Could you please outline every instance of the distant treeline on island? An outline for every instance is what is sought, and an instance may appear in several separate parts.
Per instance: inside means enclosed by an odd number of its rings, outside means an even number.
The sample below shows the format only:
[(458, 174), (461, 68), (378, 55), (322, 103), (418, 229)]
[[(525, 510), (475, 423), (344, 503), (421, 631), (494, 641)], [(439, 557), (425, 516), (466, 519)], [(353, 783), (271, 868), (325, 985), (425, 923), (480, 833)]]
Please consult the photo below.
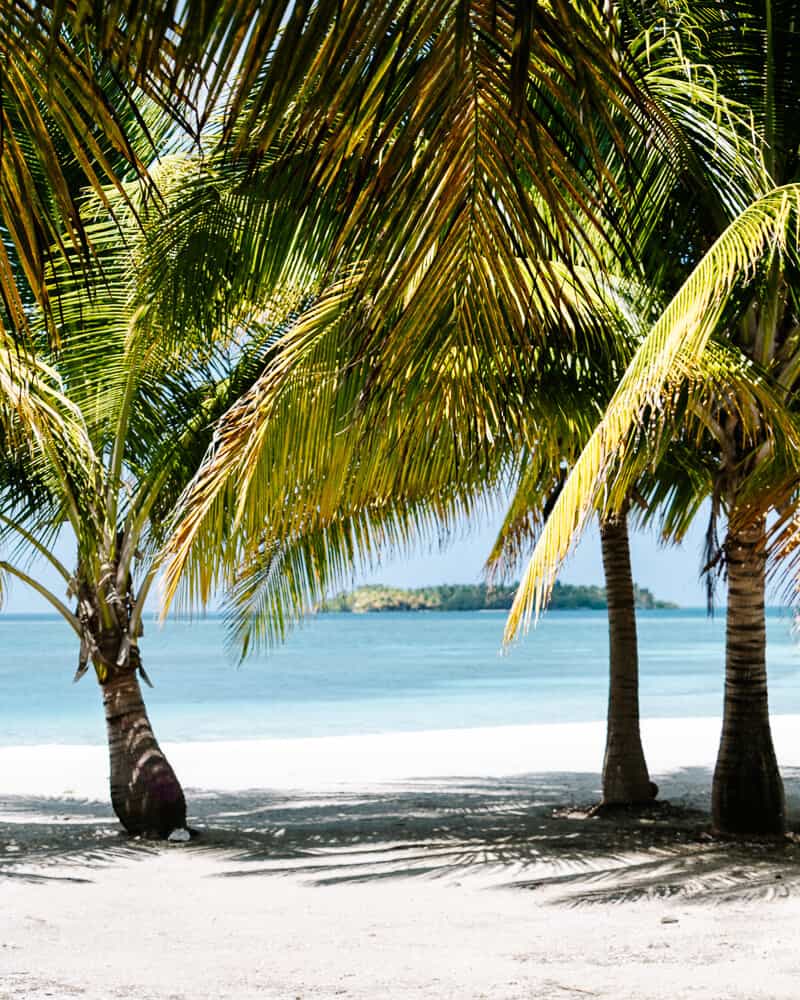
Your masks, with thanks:
[[(361, 613), (387, 611), (451, 611), (506, 610), (510, 608), (517, 588), (516, 584), (490, 587), (484, 584), (456, 584), (410, 589), (402, 589), (379, 585), (363, 586), (349, 593), (343, 593), (329, 600), (321, 606), (320, 611)], [(549, 607), (556, 610), (573, 609), (605, 609), (607, 605), (605, 589), (597, 586), (578, 586), (556, 583)], [(656, 600), (650, 591), (636, 586), (635, 591), (636, 607), (642, 609), (663, 609), (676, 608), (677, 604)]]

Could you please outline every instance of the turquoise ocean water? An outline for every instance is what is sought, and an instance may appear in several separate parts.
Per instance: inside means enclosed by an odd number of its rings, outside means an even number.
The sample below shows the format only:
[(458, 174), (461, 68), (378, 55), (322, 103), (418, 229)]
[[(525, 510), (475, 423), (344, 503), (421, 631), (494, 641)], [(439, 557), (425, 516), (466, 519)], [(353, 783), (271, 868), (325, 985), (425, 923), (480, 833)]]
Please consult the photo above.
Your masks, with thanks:
[[(605, 612), (550, 612), (536, 630), (504, 657), (498, 653), (505, 615), (501, 612), (441, 613), (328, 614), (312, 618), (277, 651), (237, 664), (225, 647), (224, 623), (214, 617), (189, 623), (148, 624), (142, 644), (143, 661), (156, 686), (144, 692), (159, 739), (167, 741), (300, 737), (602, 719), (606, 708), (607, 634)], [(0, 745), (105, 742), (99, 692), (90, 672), (77, 686), (71, 683), (78, 656), (75, 637), (56, 617), (0, 615)], [(639, 620), (642, 715), (652, 717), (703, 716), (720, 714), (723, 667), (724, 611), (711, 621), (701, 609), (640, 613)], [(785, 613), (770, 612), (768, 622), (771, 709), (776, 713), (800, 713), (800, 649), (790, 637), (791, 618)]]

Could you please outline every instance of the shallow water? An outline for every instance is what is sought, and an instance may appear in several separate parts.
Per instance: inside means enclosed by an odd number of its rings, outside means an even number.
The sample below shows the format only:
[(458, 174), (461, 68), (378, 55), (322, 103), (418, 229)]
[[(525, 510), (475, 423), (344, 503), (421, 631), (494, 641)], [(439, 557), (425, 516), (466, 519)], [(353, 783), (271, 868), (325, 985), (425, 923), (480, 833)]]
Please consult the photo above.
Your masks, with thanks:
[[(342, 614), (318, 615), (269, 656), (252, 657), (239, 666), (226, 648), (224, 624), (218, 619), (149, 625), (142, 643), (143, 661), (156, 686), (145, 695), (159, 739), (169, 741), (300, 737), (603, 719), (606, 707), (607, 629), (605, 612), (549, 612), (537, 630), (505, 657), (498, 654), (505, 616), (503, 612)], [(0, 615), (0, 745), (105, 742), (99, 692), (89, 673), (77, 686), (71, 683), (77, 660), (77, 645), (71, 631), (56, 617)], [(710, 716), (720, 714), (724, 655), (724, 612), (711, 621), (701, 609), (639, 613), (642, 714), (647, 717)], [(773, 713), (800, 713), (800, 649), (791, 640), (789, 615), (773, 611), (768, 616), (770, 695)]]

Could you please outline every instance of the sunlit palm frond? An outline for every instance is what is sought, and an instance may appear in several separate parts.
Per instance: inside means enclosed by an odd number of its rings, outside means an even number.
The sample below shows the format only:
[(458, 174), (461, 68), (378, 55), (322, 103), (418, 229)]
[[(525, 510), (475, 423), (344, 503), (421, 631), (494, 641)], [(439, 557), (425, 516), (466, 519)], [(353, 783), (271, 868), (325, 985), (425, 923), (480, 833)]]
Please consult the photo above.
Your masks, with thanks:
[(722, 315), (733, 289), (753, 274), (768, 253), (789, 251), (789, 235), (796, 241), (800, 186), (792, 185), (774, 190), (747, 208), (720, 237), (660, 317), (636, 353), (602, 419), (573, 468), (543, 530), (512, 607), (506, 627), (505, 642), (510, 642), (539, 612), (549, 596), (559, 568), (598, 502), (605, 484), (611, 488), (610, 505), (618, 504), (631, 486), (631, 472), (624, 459), (638, 447), (642, 433), (640, 421), (646, 410), (652, 418), (669, 405), (668, 385), (677, 386), (703, 352)]
[(71, 433), (82, 431), (77, 411), (63, 395), (61, 383), (55, 371), (41, 360), (9, 338), (7, 334), (0, 332), (0, 422), (6, 442), (13, 445), (20, 440), (33, 440), (41, 443), (59, 441), (62, 446), (69, 441)]
[[(692, 186), (711, 203), (702, 207), (708, 214), (712, 225), (719, 228), (746, 208), (748, 204), (773, 186), (765, 168), (762, 147), (751, 108), (728, 95), (723, 88), (717, 66), (708, 61), (709, 54), (701, 44), (692, 44), (692, 34), (670, 28), (668, 18), (640, 34), (632, 43), (636, 50), (636, 58), (646, 66), (647, 91), (672, 129), (683, 159), (683, 171)], [(663, 204), (644, 188), (656, 211), (663, 211)], [(660, 157), (651, 157), (655, 169)]]
[[(170, 542), (165, 597), (169, 603), (183, 575), (192, 599), (204, 601), (217, 572), (229, 579), (248, 539), (262, 539), (266, 520), (276, 538), (284, 521), (320, 513), (323, 518), (339, 508), (345, 494), (373, 503), (421, 489), (420, 482), (447, 484), (477, 464), (492, 467), (498, 453), (505, 455), (528, 439), (542, 453), (564, 455), (565, 442), (578, 431), (582, 413), (596, 411), (605, 366), (564, 355), (558, 345), (537, 347), (524, 355), (507, 355), (497, 346), (460, 338), (454, 323), (440, 332), (442, 343), (431, 342), (423, 370), (416, 370), (403, 341), (374, 354), (356, 354), (341, 328), (370, 307), (360, 299), (360, 274), (355, 270), (350, 278), (322, 292), (278, 337), (271, 362), (251, 391), (219, 422), (211, 451), (178, 507), (179, 524)], [(549, 306), (556, 315), (564, 302), (572, 315), (583, 315), (587, 324), (603, 317), (609, 331), (608, 368), (621, 370), (627, 351), (620, 349), (610, 331), (631, 322), (633, 283), (620, 281), (586, 282), (554, 263), (563, 280), (560, 301)]]
[(441, 547), (465, 526), (475, 531), (492, 505), (486, 491), (488, 484), (477, 483), (471, 489), (438, 494), (429, 501), (408, 503), (396, 498), (385, 504), (366, 504), (351, 512), (342, 511), (327, 520), (314, 520), (299, 526), (292, 535), (253, 551), (248, 561), (241, 566), (235, 582), (226, 597), (225, 609), (233, 640), (244, 656), (253, 645), (273, 645), (283, 640), (290, 629), (336, 592), (352, 584), (360, 574), (375, 569), (384, 557), (410, 553), (425, 545)]
[(67, 520), (75, 524), (83, 517), (94, 518), (90, 497), (97, 470), (96, 456), (79, 409), (69, 399), (56, 372), (43, 361), (0, 334), (0, 436), (2, 450), (2, 478), (0, 485), (5, 513), (15, 510), (23, 512), (27, 521), (39, 521), (46, 511), (58, 511), (53, 515), (59, 524)]
[[(330, 38), (322, 32), (306, 79), (297, 56), (297, 95), (291, 108), (272, 105), (271, 65), (238, 115), (248, 144), (235, 156), (226, 144), (209, 159), (156, 240), (151, 296), (163, 282), (166, 301), (177, 304), (178, 317), (220, 314), (243, 293), (252, 300), (272, 296), (285, 278), (279, 265), (289, 255), (297, 265), (300, 248), (310, 258), (300, 285), (340, 281), (348, 265), (360, 267), (361, 298), (371, 310), (350, 333), (363, 352), (382, 349), (388, 336), (420, 351), (419, 365), (425, 364), (420, 329), (431, 335), (454, 321), (487, 343), (500, 340), (507, 353), (517, 352), (548, 333), (569, 337), (580, 324), (557, 315), (557, 329), (547, 323), (564, 279), (550, 261), (586, 258), (588, 233), (598, 243), (602, 211), (614, 202), (611, 227), (626, 233), (629, 184), (647, 174), (639, 159), (659, 165), (660, 205), (678, 164), (659, 154), (659, 125), (652, 126), (632, 80), (641, 67), (627, 71), (627, 54), (613, 49), (614, 28), (594, 4), (559, 4), (537, 12), (534, 26), (527, 4), (438, 0), (436, 4), (354, 2), (340, 4)], [(304, 8), (286, 30), (302, 40), (311, 12)], [(202, 301), (186, 292), (200, 280), (208, 290)], [(324, 4), (312, 11), (319, 28), (330, 10)], [(615, 147), (620, 153), (613, 171), (606, 162)]]
[(127, 76), (111, 74), (85, 36), (67, 28), (54, 32), (62, 5), (52, 8), (16, 2), (4, 2), (0, 4), (0, 59), (4, 68), (0, 120), (2, 135), (0, 162), (0, 219), (14, 253), (0, 246), (0, 286), (8, 322), (18, 330), (26, 329), (27, 312), (21, 307), (27, 293), (37, 297), (46, 309), (48, 300), (42, 285), (44, 263), (53, 251), (79, 250), (84, 260), (90, 255), (90, 245), (78, 207), (83, 188), (90, 187), (101, 197), (107, 184), (120, 190), (124, 179), (137, 175), (147, 187), (146, 164), (154, 154), (154, 142), (165, 126), (136, 103), (141, 97)]

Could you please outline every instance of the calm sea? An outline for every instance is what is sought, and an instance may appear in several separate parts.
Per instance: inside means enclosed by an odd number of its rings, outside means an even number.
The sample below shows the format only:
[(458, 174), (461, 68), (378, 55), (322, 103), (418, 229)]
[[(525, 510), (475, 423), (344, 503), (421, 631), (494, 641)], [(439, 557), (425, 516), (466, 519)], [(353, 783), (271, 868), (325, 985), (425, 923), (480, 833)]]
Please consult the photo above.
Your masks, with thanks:
[[(278, 650), (237, 664), (226, 649), (224, 624), (215, 617), (190, 623), (149, 624), (142, 644), (143, 660), (156, 688), (144, 692), (159, 739), (177, 741), (323, 736), (358, 733), (603, 719), (606, 707), (607, 629), (604, 612), (550, 612), (536, 630), (504, 657), (498, 654), (505, 613), (390, 613), (367, 615), (327, 614), (311, 619)], [(71, 683), (77, 660), (77, 644), (70, 630), (54, 617), (0, 615), (0, 744), (104, 743), (105, 735), (99, 693), (91, 672), (76, 686)], [(702, 716), (720, 714), (723, 668), (724, 612), (710, 621), (702, 610), (643, 612), (639, 617), (642, 714), (649, 717)], [(790, 636), (791, 618), (785, 613), (771, 612), (768, 621), (771, 708), (774, 713), (800, 713), (800, 650)]]

